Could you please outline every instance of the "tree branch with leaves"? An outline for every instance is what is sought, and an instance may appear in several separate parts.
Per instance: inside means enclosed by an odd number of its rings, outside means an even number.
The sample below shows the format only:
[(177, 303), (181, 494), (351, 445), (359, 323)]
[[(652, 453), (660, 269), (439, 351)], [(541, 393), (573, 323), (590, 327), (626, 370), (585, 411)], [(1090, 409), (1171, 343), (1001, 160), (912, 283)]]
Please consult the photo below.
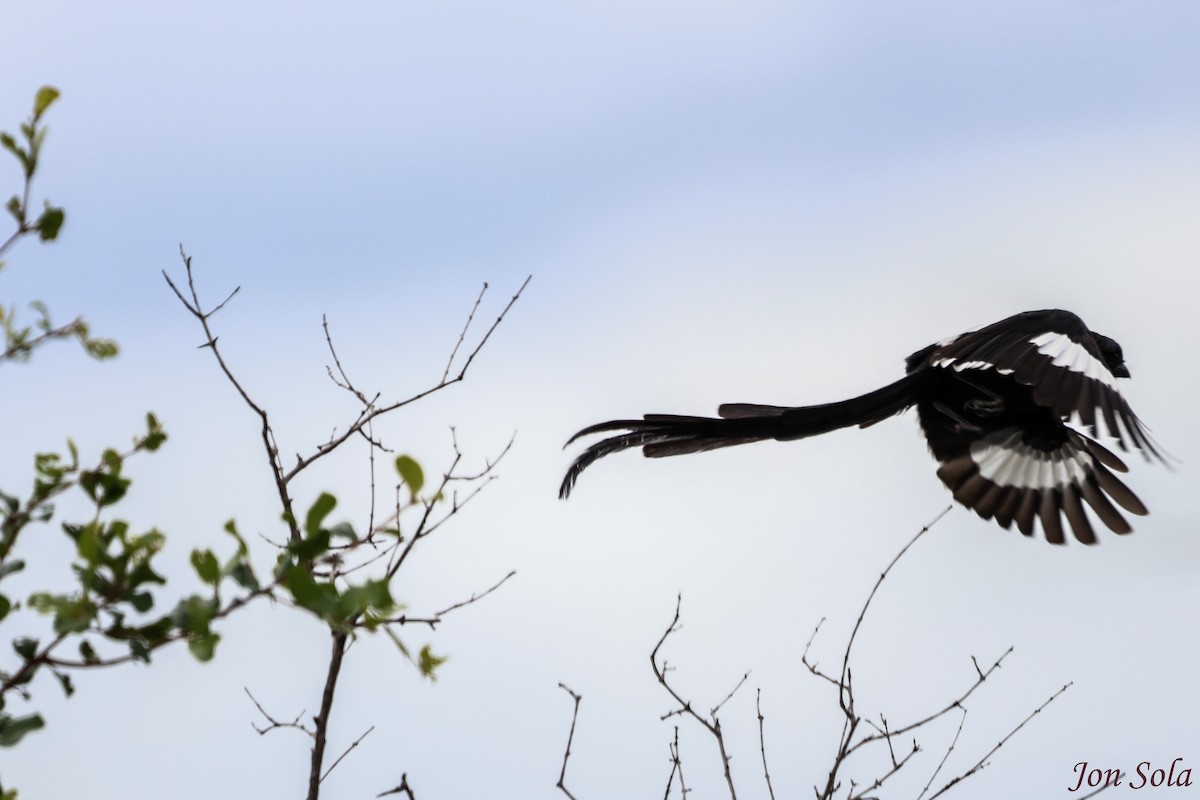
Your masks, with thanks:
[[(185, 280), (177, 282), (164, 270), (164, 277), (175, 296), (200, 326), (205, 339), (200, 346), (211, 351), (222, 375), (253, 414), (286, 531), (286, 542), (278, 545), (274, 572), (278, 599), (317, 617), (330, 633), (330, 652), (324, 685), (312, 724), (279, 725), (261, 705), (257, 708), (271, 724), (267, 731), (290, 726), (304, 731), (312, 740), (307, 798), (317, 800), (325, 777), (367, 734), (356, 739), (331, 766), (326, 767), (330, 717), (348, 643), (361, 634), (384, 633), (423, 676), (433, 680), (446, 657), (435, 654), (429, 643), (414, 651), (400, 634), (405, 625), (420, 625), (434, 631), (446, 615), (489, 596), (516, 573), (511, 570), (490, 587), (433, 614), (410, 615), (392, 593), (392, 584), (418, 544), (451, 520), (495, 478), (495, 468), (512, 447), (513, 439), (481, 466), (467, 471), (455, 429), (450, 428), (451, 458), (439, 477), (430, 481), (418, 460), (407, 454), (396, 455), (380, 438), (374, 426), (380, 418), (463, 382), (472, 363), (525, 290), (530, 278), (521, 284), (456, 369), (456, 362), (487, 289), (486, 283), (472, 307), (442, 375), (427, 388), (399, 400), (383, 400), (382, 393), (362, 391), (349, 376), (335, 347), (327, 318), (322, 324), (333, 364), (326, 368), (332, 382), (354, 398), (357, 410), (347, 425), (305, 456), (297, 452), (291, 467), (285, 465), (267, 407), (258, 402), (224, 357), (212, 319), (238, 294), (239, 286), (210, 308), (201, 302), (191, 257), (181, 250)], [(366, 528), (357, 530), (350, 522), (327, 523), (338, 502), (332, 494), (321, 492), (300, 518), (292, 490), (295, 479), (351, 440), (364, 443), (372, 477)], [(376, 463), (384, 456), (394, 465), (389, 513), (377, 520)], [(401, 782), (408, 792), (407, 772)]]

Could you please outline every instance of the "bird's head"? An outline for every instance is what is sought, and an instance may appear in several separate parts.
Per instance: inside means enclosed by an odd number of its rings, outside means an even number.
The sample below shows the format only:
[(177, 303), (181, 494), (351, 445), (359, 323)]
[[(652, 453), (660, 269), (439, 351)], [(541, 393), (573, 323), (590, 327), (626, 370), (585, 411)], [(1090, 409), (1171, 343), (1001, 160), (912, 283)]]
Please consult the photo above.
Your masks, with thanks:
[(1115, 340), (1093, 331), (1092, 335), (1097, 344), (1104, 362), (1114, 377), (1123, 378), (1130, 378), (1130, 372), (1125, 363), (1121, 346)]

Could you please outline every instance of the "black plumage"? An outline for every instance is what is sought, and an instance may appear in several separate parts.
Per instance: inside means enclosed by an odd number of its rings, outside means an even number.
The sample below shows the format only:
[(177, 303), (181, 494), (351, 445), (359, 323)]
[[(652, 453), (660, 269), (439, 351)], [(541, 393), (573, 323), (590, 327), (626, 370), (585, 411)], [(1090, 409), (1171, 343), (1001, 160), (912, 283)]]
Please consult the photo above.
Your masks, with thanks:
[[(1113, 503), (1130, 513), (1144, 516), (1148, 509), (1112, 471), (1127, 472), (1122, 460), (1095, 440), (1102, 426), (1123, 452), (1135, 447), (1147, 457), (1165, 460), (1118, 389), (1117, 379), (1130, 377), (1121, 348), (1114, 340), (1088, 329), (1079, 317), (1062, 309), (1025, 312), (924, 348), (906, 358), (906, 375), (894, 383), (852, 399), (820, 405), (793, 407), (738, 403), (721, 405), (716, 418), (661, 414), (597, 424), (581, 430), (567, 444), (590, 434), (620, 432), (587, 447), (570, 466), (560, 487), (560, 497), (567, 498), (583, 470), (602, 456), (638, 446), (648, 458), (680, 455), (763, 440), (791, 441), (851, 426), (867, 427), (915, 406), (929, 448), (940, 464), (937, 474), (958, 502), (1007, 529), (1015, 522), (1022, 534), (1032, 535), (1037, 521), (1051, 543), (1064, 543), (1063, 515), (1078, 541), (1089, 544), (1097, 541), (1084, 505), (1108, 528), (1122, 534), (1132, 529)], [(1069, 422), (1083, 426), (1091, 436), (1076, 430)]]

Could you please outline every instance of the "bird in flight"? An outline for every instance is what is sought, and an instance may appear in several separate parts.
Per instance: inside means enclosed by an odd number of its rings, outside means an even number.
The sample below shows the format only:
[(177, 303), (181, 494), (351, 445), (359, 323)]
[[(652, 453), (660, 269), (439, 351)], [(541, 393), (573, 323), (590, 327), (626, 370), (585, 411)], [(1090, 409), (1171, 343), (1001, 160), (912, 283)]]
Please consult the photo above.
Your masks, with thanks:
[[(1113, 502), (1131, 514), (1146, 515), (1148, 509), (1114, 473), (1129, 471), (1122, 459), (1096, 441), (1099, 420), (1123, 452), (1134, 446), (1148, 459), (1165, 460), (1120, 392), (1116, 379), (1130, 377), (1119, 343), (1089, 329), (1079, 317), (1062, 309), (1025, 312), (923, 348), (906, 358), (906, 375), (894, 383), (852, 399), (820, 405), (793, 407), (740, 403), (720, 405), (717, 418), (661, 414), (601, 423), (582, 429), (567, 442), (598, 433), (620, 432), (590, 445), (571, 464), (560, 487), (559, 498), (567, 499), (583, 470), (604, 455), (639, 446), (647, 457), (675, 456), (764, 440), (792, 441), (851, 426), (865, 428), (914, 406), (931, 452), (940, 465), (936, 473), (961, 504), (1008, 530), (1014, 522), (1023, 534), (1030, 537), (1038, 520), (1049, 543), (1064, 544), (1064, 515), (1077, 541), (1091, 545), (1097, 540), (1083, 503), (1111, 530), (1122, 535), (1133, 530)], [(1087, 429), (1088, 436), (1067, 423)]]

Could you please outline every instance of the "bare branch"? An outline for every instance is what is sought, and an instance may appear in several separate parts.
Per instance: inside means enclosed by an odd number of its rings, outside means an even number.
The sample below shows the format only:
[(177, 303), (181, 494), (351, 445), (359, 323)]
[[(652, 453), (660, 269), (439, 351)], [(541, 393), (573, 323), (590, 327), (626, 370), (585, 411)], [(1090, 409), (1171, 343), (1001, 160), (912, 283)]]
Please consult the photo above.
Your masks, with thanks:
[[(898, 562), (919, 539), (951, 509), (947, 508), (910, 539), (885, 568), (872, 588), (853, 627), (843, 655), (840, 677), (836, 679), (821, 670), (809, 655), (812, 644), (821, 626), (819, 622), (802, 654), (802, 662), (810, 672), (837, 687), (839, 704), (844, 720), (838, 746), (824, 788), (813, 787), (817, 800), (831, 800), (843, 785), (839, 774), (848, 757), (858, 750), (875, 742), (886, 743), (892, 767), (867, 785), (851, 781), (847, 797), (851, 800), (863, 800), (901, 770), (921, 749), (915, 738), (906, 753), (900, 756), (896, 751), (894, 737), (911, 733), (956, 709), (966, 713), (964, 703), (1013, 650), (1011, 646), (985, 671), (975, 657), (971, 659), (977, 678), (959, 696), (934, 713), (897, 729), (892, 729), (884, 716), (880, 715), (881, 726), (859, 715), (856, 709), (851, 660), (854, 643), (879, 588)], [(958, 734), (930, 779), (930, 785), (941, 771), (958, 739)], [(858, 733), (863, 722), (874, 731), (862, 735)]]
[(321, 771), (327, 739), (329, 716), (332, 709), (334, 693), (346, 648), (347, 635), (344, 631), (331, 631), (331, 653), (320, 710), (315, 718), (314, 743), (311, 754), (309, 784), (307, 800), (318, 800), (320, 784), (323, 777)]
[[(468, 477), (456, 474), (455, 469), (463, 458), (452, 427), (452, 440), (455, 454), (450, 467), (444, 474), (433, 496), (446, 496), (449, 487), (453, 482), (468, 481), (476, 484), (466, 496), (460, 500), (452, 491), (450, 507), (439, 519), (433, 519), (434, 501), (423, 501), (424, 510), (416, 530), (390, 562), (385, 576), (390, 580), (401, 567), (419, 541), (431, 534), (456, 514), (494, 479), (493, 471), (510, 450), (516, 437), (511, 438), (497, 457), (486, 461), (486, 467), (478, 473)], [(399, 509), (394, 518), (385, 524), (389, 524), (399, 518)]]
[(333, 343), (326, 316), (322, 314), (322, 325), (328, 348), (336, 366), (341, 379), (334, 376), (331, 368), (327, 366), (327, 372), (332, 380), (336, 385), (352, 394), (368, 409), (373, 406), (374, 400), (378, 400), (379, 394), (372, 400), (368, 400), (364, 394), (355, 387), (347, 375), (340, 361)]
[(881, 573), (862, 608), (848, 641), (843, 660), (842, 678), (847, 684), (846, 693), (850, 694), (849, 681), (849, 664), (852, 648), (858, 632), (874, 597), (881, 585), (897, 562), (910, 548), (914, 544), (951, 510), (952, 506), (948, 506), (916, 534), (897, 554)]
[(688, 790), (685, 783), (679, 745), (679, 728), (677, 724), (674, 728), (674, 742), (669, 744), (669, 750), (672, 767), (664, 794), (664, 800), (669, 800), (675, 776), (679, 775), (680, 796), (681, 800), (686, 800)]
[(297, 463), (282, 477), (288, 482), (312, 463), (330, 453), (375, 418), (416, 402), (463, 380), (470, 365), (531, 281), (532, 276), (528, 276), (467, 358), (457, 375), (440, 380), (436, 384), (405, 399), (381, 406), (373, 404), (362, 412), (359, 416), (343, 433), (332, 438), (307, 457), (297, 456)]
[(360, 736), (350, 744), (347, 748), (322, 775), (320, 780), (323, 781), (341, 762), (352, 750), (356, 748), (363, 739), (373, 731), (375, 726), (372, 725)]
[(747, 671), (736, 685), (723, 700), (710, 710), (710, 717), (715, 718), (720, 709), (724, 706), (745, 683), (748, 679), (751, 672)]
[(252, 727), (260, 736), (279, 728), (293, 728), (301, 731), (310, 737), (314, 736), (314, 732), (298, 721), (306, 711), (302, 710), (292, 721), (284, 722), (278, 721), (263, 708), (247, 687), (243, 687), (244, 691), (254, 704), (258, 710), (270, 724), (261, 728), (251, 723)]
[(292, 541), (298, 541), (301, 537), (287, 487), (288, 479), (284, 473), (267, 412), (252, 399), (225, 361), (219, 350), (217, 339), (209, 324), (209, 319), (236, 295), (240, 287), (234, 289), (226, 299), (209, 311), (204, 311), (195, 286), (191, 257), (187, 255), (181, 244), (180, 254), (184, 264), (191, 300), (187, 299), (164, 269), (162, 273), (169, 286), (183, 305), (200, 323), (205, 335), (204, 347), (210, 348), (221, 370), (249, 408), (259, 417), (261, 423), (260, 434), (281, 503), (290, 528)]
[(937, 792), (931, 796), (929, 800), (934, 800), (962, 781), (985, 768), (991, 762), (987, 760), (1032, 719), (1071, 686), (1073, 682), (1068, 682), (1047, 699), (1046, 701), (1036, 708), (994, 746), (973, 766), (965, 772), (950, 781)]
[(559, 778), (556, 785), (570, 800), (576, 800), (573, 794), (566, 788), (565, 777), (568, 761), (571, 754), (571, 748), (577, 720), (581, 696), (561, 682), (557, 684), (572, 697), (574, 703), (572, 719), (568, 738), (564, 754)]
[[(1010, 646), (987, 670), (979, 674), (977, 679), (971, 686), (955, 699), (951, 701), (939, 710), (919, 720), (892, 731), (890, 735), (899, 735), (909, 733), (938, 719), (956, 708), (962, 708), (964, 703), (986, 680), (1003, 662), (1012, 653), (1014, 648)], [(872, 736), (856, 745), (854, 749), (870, 741), (877, 740), (880, 736)]]
[[(967, 709), (963, 706), (961, 709), (962, 713), (958, 727), (954, 736), (950, 744), (936, 768), (919, 795), (917, 800), (921, 800), (929, 790), (931, 786), (943, 768), (946, 762), (955, 748), (964, 726), (967, 713)], [(976, 667), (978, 671), (977, 663)]]
[(764, 717), (761, 710), (761, 687), (756, 692), (756, 710), (759, 727), (760, 751), (764, 772), (765, 781), (768, 789), (770, 800), (775, 800), (774, 793), (765, 752)]
[(415, 617), (403, 615), (386, 620), (384, 622), (402, 625), (407, 624), (423, 624), (434, 630), (437, 625), (441, 623), (445, 615), (481, 600), (495, 591), (506, 582), (517, 574), (515, 570), (512, 570), (491, 587), (480, 593), (473, 593), (468, 599), (454, 604), (428, 617)]
[(488, 288), (488, 283), (484, 282), (480, 292), (473, 305), (456, 343), (451, 353), (440, 381), (445, 382), (448, 377), (456, 356), (463, 342), (477, 310)]
[(401, 783), (392, 789), (378, 794), (375, 798), (381, 798), (390, 795), (404, 793), (408, 795), (409, 800), (415, 800), (415, 796), (407, 781), (407, 773), (402, 773)]
[(731, 800), (736, 800), (736, 790), (732, 779), (729, 756), (726, 748), (719, 718), (715, 715), (716, 707), (708, 720), (695, 711), (691, 703), (687, 701), (671, 686), (666, 677), (668, 670), (667, 662), (663, 660), (660, 667), (658, 659), (659, 651), (670, 635), (680, 630), (680, 617), (681, 595), (677, 595), (677, 602), (673, 619), (652, 651), (650, 657), (653, 671), (660, 684), (678, 704), (678, 708), (663, 715), (662, 720), (677, 715), (686, 715), (696, 720), (716, 739)]

